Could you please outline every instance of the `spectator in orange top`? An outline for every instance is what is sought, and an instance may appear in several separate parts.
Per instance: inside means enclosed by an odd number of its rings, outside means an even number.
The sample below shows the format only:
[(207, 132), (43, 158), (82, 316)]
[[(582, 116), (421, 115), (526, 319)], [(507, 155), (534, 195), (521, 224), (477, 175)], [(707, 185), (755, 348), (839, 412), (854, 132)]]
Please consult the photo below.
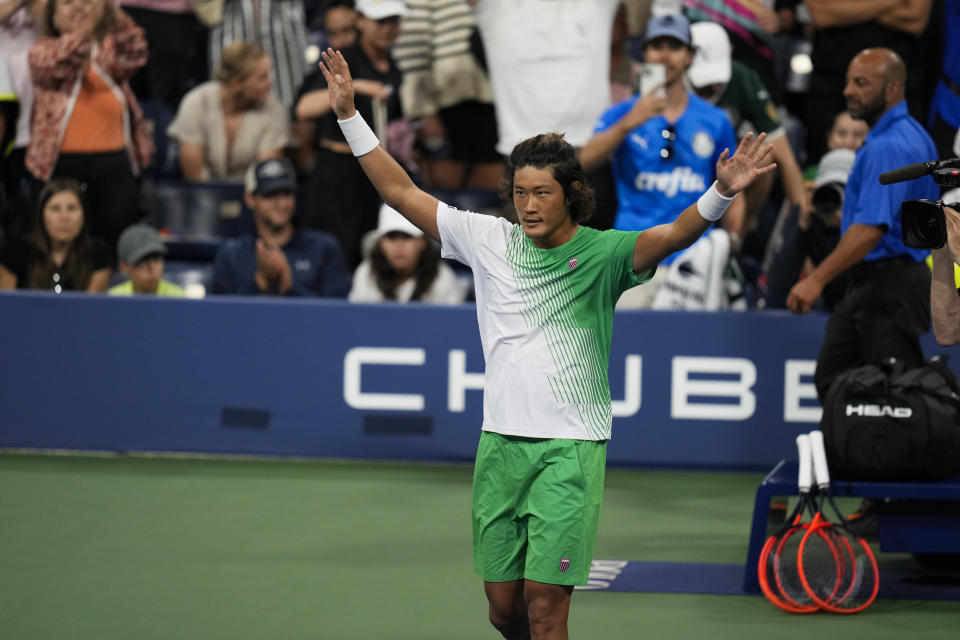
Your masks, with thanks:
[(138, 174), (149, 161), (153, 148), (150, 131), (127, 81), (146, 62), (148, 54), (143, 31), (110, 0), (49, 0), (44, 15), (46, 37), (37, 38), (29, 51), (29, 60), (35, 91), (31, 136), (27, 150), (26, 167), (37, 180), (44, 182), (53, 177), (73, 177), (84, 184), (93, 216), (90, 221), (92, 232), (114, 247), (121, 231), (138, 218)]

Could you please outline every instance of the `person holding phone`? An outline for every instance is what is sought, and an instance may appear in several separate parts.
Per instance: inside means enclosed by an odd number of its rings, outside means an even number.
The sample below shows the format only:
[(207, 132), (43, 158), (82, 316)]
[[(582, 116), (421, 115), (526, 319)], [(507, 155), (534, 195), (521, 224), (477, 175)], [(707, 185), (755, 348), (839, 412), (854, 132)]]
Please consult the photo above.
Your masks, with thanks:
[[(736, 135), (724, 112), (688, 91), (684, 82), (685, 73), (692, 63), (694, 54), (689, 21), (680, 14), (667, 14), (651, 18), (647, 27), (644, 50), (645, 70), (641, 77), (641, 93), (629, 100), (613, 106), (601, 115), (593, 137), (581, 151), (580, 161), (587, 172), (611, 158), (619, 203), (614, 228), (621, 230), (637, 230), (671, 222), (677, 212), (693, 203), (716, 178), (716, 164), (724, 149), (735, 150)], [(632, 289), (621, 298), (620, 307), (644, 308), (652, 305), (656, 292), (666, 279), (668, 270), (663, 268), (648, 286)], [(745, 212), (742, 197), (736, 197), (724, 218), (723, 226), (731, 233), (733, 247), (737, 247)], [(663, 264), (671, 264), (679, 254), (673, 254), (663, 259)]]

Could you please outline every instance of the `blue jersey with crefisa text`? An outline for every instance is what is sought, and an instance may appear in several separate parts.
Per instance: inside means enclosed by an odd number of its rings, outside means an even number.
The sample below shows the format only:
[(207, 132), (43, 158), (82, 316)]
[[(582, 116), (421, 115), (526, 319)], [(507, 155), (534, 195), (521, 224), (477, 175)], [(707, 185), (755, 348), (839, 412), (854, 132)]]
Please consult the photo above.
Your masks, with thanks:
[[(631, 131), (611, 157), (619, 204), (614, 227), (621, 230), (641, 230), (673, 221), (684, 209), (696, 201), (715, 179), (716, 162), (724, 149), (729, 148), (732, 154), (736, 147), (736, 138), (731, 124), (723, 111), (692, 94), (688, 94), (689, 104), (681, 117), (671, 126), (663, 116), (656, 116)], [(635, 103), (635, 97), (611, 107), (601, 116), (595, 128), (595, 133), (599, 133), (614, 125)], [(674, 255), (664, 261), (669, 263)]]

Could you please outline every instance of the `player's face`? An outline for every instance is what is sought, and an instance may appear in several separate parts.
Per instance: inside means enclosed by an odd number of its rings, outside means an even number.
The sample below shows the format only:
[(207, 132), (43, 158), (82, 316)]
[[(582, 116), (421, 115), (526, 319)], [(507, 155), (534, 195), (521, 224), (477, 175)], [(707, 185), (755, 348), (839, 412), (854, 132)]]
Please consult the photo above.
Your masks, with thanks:
[(513, 182), (513, 199), (519, 221), (526, 235), (540, 248), (551, 248), (562, 244), (572, 238), (577, 226), (571, 219), (562, 186), (555, 178), (550, 168), (539, 168), (525, 166), (515, 170)]
[(669, 86), (682, 81), (685, 73), (692, 63), (694, 52), (682, 42), (674, 38), (665, 36), (656, 38), (647, 43), (644, 50), (644, 58), (645, 62), (665, 65), (665, 85)]
[(250, 196), (252, 208), (259, 221), (274, 231), (279, 231), (291, 224), (295, 207), (295, 199), (292, 191), (280, 191), (272, 194), (258, 196), (254, 195)]

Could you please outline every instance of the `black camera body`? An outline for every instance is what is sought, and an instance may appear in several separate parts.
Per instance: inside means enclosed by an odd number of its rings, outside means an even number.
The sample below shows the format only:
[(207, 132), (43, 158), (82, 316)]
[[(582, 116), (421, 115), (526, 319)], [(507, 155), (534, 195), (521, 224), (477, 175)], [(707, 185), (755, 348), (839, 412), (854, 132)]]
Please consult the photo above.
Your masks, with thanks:
[[(910, 247), (920, 249), (938, 249), (944, 246), (947, 240), (946, 218), (943, 210), (944, 202), (922, 199), (904, 201), (901, 206), (901, 214), (902, 236), (904, 244)], [(954, 188), (960, 187), (960, 170), (949, 168), (940, 168), (930, 172), (938, 186)], [(947, 203), (952, 209), (960, 205)]]
[(944, 246), (947, 241), (946, 221), (942, 202), (923, 199), (904, 201), (901, 206), (901, 214), (902, 236), (904, 244), (910, 247), (921, 249), (938, 249)]

